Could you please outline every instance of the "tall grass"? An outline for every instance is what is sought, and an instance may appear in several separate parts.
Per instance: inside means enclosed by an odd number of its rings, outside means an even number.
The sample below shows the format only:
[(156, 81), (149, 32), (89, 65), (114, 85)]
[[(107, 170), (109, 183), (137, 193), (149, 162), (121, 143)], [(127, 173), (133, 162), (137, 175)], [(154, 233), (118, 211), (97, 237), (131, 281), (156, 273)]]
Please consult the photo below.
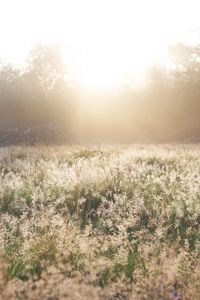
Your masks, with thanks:
[(100, 150), (90, 147), (45, 147), (39, 146), (35, 148), (9, 147), (0, 150), (0, 272), (0, 294), (3, 299), (81, 299), (189, 299), (200, 299), (200, 158), (200, 147), (196, 145), (160, 145), (154, 146), (137, 145), (133, 146), (102, 146)]

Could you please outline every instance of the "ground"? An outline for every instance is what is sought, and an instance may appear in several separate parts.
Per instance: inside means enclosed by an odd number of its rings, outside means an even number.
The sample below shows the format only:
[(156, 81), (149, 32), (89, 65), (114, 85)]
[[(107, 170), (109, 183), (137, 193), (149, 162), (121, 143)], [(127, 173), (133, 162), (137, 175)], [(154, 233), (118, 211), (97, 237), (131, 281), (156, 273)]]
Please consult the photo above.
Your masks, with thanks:
[(11, 146), (0, 149), (0, 299), (42, 299), (46, 300), (79, 299), (95, 300), (136, 299), (168, 300), (173, 299), (200, 299), (200, 145), (173, 145), (144, 145), (122, 146), (111, 145), (91, 146), (51, 146), (23, 147)]

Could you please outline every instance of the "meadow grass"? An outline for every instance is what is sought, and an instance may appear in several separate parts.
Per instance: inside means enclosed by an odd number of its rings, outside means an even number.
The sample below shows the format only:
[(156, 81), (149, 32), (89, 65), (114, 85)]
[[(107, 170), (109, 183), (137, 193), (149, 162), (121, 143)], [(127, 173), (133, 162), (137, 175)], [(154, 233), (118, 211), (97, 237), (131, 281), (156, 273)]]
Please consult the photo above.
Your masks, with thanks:
[(200, 145), (172, 145), (164, 145), (102, 146), (100, 151), (98, 147), (70, 146), (9, 147), (0, 149), (0, 299), (111, 299), (150, 299), (154, 300), (161, 299), (167, 300), (174, 299), (200, 299)]

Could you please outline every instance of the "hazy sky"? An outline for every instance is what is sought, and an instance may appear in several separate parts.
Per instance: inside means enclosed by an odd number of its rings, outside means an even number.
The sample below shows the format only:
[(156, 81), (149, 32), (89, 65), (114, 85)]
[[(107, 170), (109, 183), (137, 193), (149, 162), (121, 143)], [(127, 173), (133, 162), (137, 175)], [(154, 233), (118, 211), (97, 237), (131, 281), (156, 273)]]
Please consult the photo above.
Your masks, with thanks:
[(57, 42), (63, 44), (69, 51), (72, 55), (78, 70), (79, 74), (87, 80), (88, 75), (89, 81), (94, 68), (98, 69), (100, 74), (104, 72), (105, 66), (108, 71), (107, 80), (115, 74), (119, 73), (129, 68), (134, 68), (136, 73), (144, 65), (152, 62), (153, 60), (158, 59), (163, 55), (163, 50), (167, 44), (174, 43), (179, 41), (193, 43), (198, 41), (200, 33), (200, 20), (199, 16), (200, 6), (199, 0), (89, 0), (0, 0), (0, 57), (6, 58), (10, 61), (16, 63), (22, 63), (30, 50), (37, 42), (46, 43)]

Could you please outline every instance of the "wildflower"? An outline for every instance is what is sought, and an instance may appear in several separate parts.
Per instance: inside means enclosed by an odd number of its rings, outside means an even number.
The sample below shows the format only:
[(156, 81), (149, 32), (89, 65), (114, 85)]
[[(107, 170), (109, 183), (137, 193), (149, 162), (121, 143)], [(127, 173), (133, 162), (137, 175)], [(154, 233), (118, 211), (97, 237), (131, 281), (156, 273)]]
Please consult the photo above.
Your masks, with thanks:
[(172, 293), (172, 294), (175, 299), (178, 295), (177, 290), (175, 288)]

